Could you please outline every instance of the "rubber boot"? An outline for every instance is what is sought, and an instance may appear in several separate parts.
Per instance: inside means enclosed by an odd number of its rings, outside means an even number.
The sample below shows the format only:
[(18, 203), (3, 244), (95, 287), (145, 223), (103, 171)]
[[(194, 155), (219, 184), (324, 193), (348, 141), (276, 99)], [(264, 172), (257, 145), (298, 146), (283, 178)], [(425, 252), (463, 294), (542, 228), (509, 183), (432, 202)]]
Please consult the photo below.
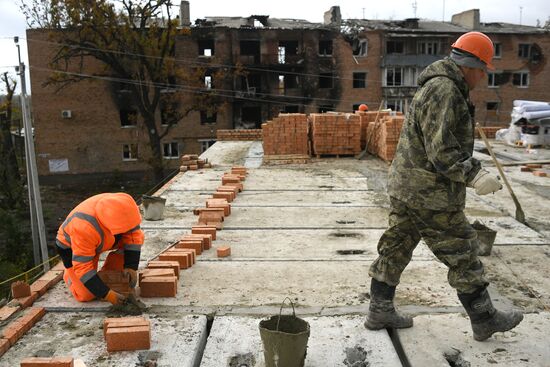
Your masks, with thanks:
[(367, 329), (374, 330), (378, 330), (386, 328), (408, 328), (413, 326), (413, 321), (412, 317), (398, 313), (395, 308), (393, 302), (396, 287), (380, 282), (373, 278), (371, 282), (371, 297), (367, 319), (364, 324)]
[(473, 336), (476, 341), (482, 341), (487, 339), (496, 332), (504, 332), (512, 329), (520, 323), (523, 319), (523, 314), (519, 311), (514, 310), (508, 311), (500, 311), (494, 308), (487, 290), (482, 289), (470, 294), (462, 293), (457, 294), (468, 315), (469, 315), (473, 332)]

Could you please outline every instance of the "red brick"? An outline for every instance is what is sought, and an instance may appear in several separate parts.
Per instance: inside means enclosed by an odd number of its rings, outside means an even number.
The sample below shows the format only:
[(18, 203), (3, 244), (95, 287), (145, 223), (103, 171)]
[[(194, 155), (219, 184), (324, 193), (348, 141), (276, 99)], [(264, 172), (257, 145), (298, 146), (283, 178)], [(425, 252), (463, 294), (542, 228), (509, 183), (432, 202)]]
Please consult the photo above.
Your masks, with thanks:
[(174, 247), (177, 249), (193, 249), (195, 250), (197, 255), (201, 255), (203, 246), (203, 241), (200, 239), (196, 240), (183, 240), (178, 242)]
[(14, 298), (20, 298), (27, 297), (31, 296), (31, 291), (30, 286), (26, 282), (20, 281), (16, 281), (11, 284), (11, 290), (13, 299)]
[(19, 305), (15, 306), (9, 306), (7, 305), (0, 308), (0, 321), (4, 321), (8, 319), (9, 318), (21, 308)]
[(548, 175), (548, 173), (544, 171), (538, 170), (534, 171), (533, 170), (533, 174), (536, 176), (541, 177), (547, 177)]
[(241, 192), (244, 190), (244, 185), (241, 183), (228, 183), (223, 185), (226, 186), (234, 187), (238, 188), (238, 191)]
[(222, 177), (222, 185), (226, 185), (230, 183), (240, 183), (241, 181), (241, 179), (236, 175), (225, 175), (223, 176)]
[(74, 361), (73, 357), (33, 357), (29, 358), (22, 359), (20, 366), (23, 367), (74, 367)]
[(0, 341), (0, 357), (9, 349), (11, 345), (10, 344), (9, 340), (4, 338), (1, 338)]
[(173, 251), (176, 251), (180, 253), (184, 253), (188, 256), (188, 260), (192, 267), (196, 262), (196, 258), (197, 254), (195, 250), (193, 249), (184, 248), (180, 249), (175, 249), (174, 247)]
[(108, 328), (106, 333), (107, 351), (111, 352), (118, 351), (146, 350), (150, 348), (150, 344), (151, 334), (149, 326), (133, 326), (127, 327)]
[(180, 266), (179, 262), (175, 261), (160, 261), (156, 260), (158, 261), (151, 261), (147, 264), (147, 268), (152, 269), (173, 269), (176, 276), (177, 277), (179, 278), (179, 274)]
[(38, 293), (34, 293), (29, 296), (15, 299), (21, 306), (23, 308), (27, 308), (31, 306), (38, 298)]
[(180, 269), (186, 269), (190, 267), (191, 265), (189, 261), (188, 263), (188, 257), (186, 253), (176, 252), (171, 251), (167, 251), (159, 255), (159, 260), (162, 261), (176, 261), (179, 263)]
[(217, 247), (217, 256), (220, 257), (226, 257), (231, 255), (231, 248), (228, 246)]
[(171, 268), (163, 268), (159, 269), (144, 269), (139, 272), (139, 280), (140, 284), (143, 278), (152, 277), (160, 277), (158, 276), (171, 277), (176, 276), (173, 269)]
[(224, 210), (224, 216), (229, 216), (231, 213), (231, 207), (227, 200), (223, 198), (222, 199), (218, 198), (213, 198), (215, 199), (207, 199), (206, 206), (208, 208), (220, 208)]
[(542, 168), (542, 164), (536, 164), (530, 163), (532, 164), (526, 164), (526, 167), (533, 169), (538, 169)]
[(101, 280), (110, 288), (115, 291), (124, 295), (128, 295), (131, 291), (129, 284), (129, 280), (128, 276), (123, 274), (122, 271), (102, 270), (97, 273)]
[(212, 240), (216, 240), (216, 229), (215, 227), (197, 226), (193, 226), (192, 229), (192, 234), (209, 234), (212, 236)]
[[(199, 216), (199, 223), (210, 224), (208, 223), (220, 223), (224, 221), (223, 210), (222, 208), (221, 210), (209, 211), (202, 211)], [(218, 228), (218, 224), (215, 224), (217, 229)]]
[(219, 186), (217, 189), (218, 192), (222, 192), (227, 191), (232, 192), (235, 194), (235, 198), (238, 194), (239, 190), (239, 188), (234, 186), (228, 185), (221, 185), (223, 186)]
[(229, 202), (231, 202), (234, 200), (235, 196), (234, 192), (230, 191), (218, 191), (212, 194), (213, 198), (218, 199), (225, 199)]
[(210, 249), (212, 246), (212, 235), (208, 234), (195, 234), (191, 233), (193, 234), (188, 234), (183, 236), (180, 240), (198, 240), (202, 241), (202, 245), (203, 251), (206, 250)]
[(31, 284), (30, 288), (32, 293), (36, 293), (40, 296), (44, 295), (46, 292), (50, 287), (50, 282), (51, 281), (38, 279), (39, 280), (37, 280)]
[(175, 297), (177, 292), (177, 278), (174, 276), (170, 277), (166, 277), (147, 277), (143, 279), (140, 283), (140, 297)]
[(137, 316), (133, 317), (125, 317), (109, 318), (105, 318), (103, 322), (103, 332), (105, 339), (108, 328), (130, 327), (135, 326), (143, 326), (150, 327), (150, 321), (144, 317)]

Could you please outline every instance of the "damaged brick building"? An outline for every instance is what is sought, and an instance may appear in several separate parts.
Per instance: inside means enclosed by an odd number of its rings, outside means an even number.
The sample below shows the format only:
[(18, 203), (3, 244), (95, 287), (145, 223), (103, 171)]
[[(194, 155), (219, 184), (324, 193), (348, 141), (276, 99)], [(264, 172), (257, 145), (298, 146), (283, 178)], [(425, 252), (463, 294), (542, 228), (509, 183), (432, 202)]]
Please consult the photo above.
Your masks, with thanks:
[[(282, 112), (300, 112), (307, 113), (329, 111), (353, 112), (361, 103), (367, 103), (372, 110), (380, 105), (405, 112), (416, 89), (417, 75), (430, 63), (447, 55), (454, 40), (463, 33), (473, 29), (485, 32), (494, 40), (496, 47), (495, 71), (489, 74), (487, 85), (474, 90), (473, 100), (477, 107), (477, 120), (488, 125), (507, 125), (513, 99), (547, 99), (545, 87), (550, 79), (550, 72), (546, 64), (546, 55), (550, 50), (550, 37), (547, 29), (500, 23), (481, 23), (478, 9), (454, 15), (451, 23), (410, 19), (401, 21), (363, 20), (342, 20), (338, 6), (326, 11), (324, 23), (312, 23), (304, 20), (271, 18), (266, 15), (253, 15), (249, 17), (209, 17), (197, 20), (191, 26), (189, 2), (181, 1), (180, 22), (183, 31), (176, 39), (175, 57), (184, 67), (204, 69), (204, 89), (217, 93), (224, 102), (212, 110), (194, 111), (177, 124), (163, 140), (163, 153), (169, 169), (179, 165), (176, 158), (185, 153), (201, 153), (215, 142), (217, 129), (240, 129), (255, 128)], [(109, 83), (100, 81), (82, 83), (70, 86), (55, 94), (52, 88), (42, 86), (48, 75), (48, 56), (52, 51), (50, 44), (32, 41), (45, 38), (42, 30), (28, 30), (28, 39), (39, 174), (43, 176), (119, 172), (139, 172), (147, 169), (147, 137), (134, 111), (120, 103), (123, 94), (112, 94)], [(228, 70), (232, 77), (217, 79), (219, 69)], [(102, 144), (100, 150), (97, 142), (100, 136)], [(103, 122), (99, 131), (97, 121)]]

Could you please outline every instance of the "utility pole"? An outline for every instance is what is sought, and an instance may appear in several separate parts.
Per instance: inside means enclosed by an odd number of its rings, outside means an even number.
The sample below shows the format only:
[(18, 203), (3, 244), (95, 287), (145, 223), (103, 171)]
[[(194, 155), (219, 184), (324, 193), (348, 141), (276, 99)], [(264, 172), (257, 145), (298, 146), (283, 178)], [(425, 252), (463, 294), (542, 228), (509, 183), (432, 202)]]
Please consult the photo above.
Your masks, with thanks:
[(363, 6), (362, 11), (362, 15), (363, 13), (362, 19), (365, 19), (365, 9)]
[(442, 20), (444, 23), (445, 19), (445, 0), (443, 0), (443, 5), (442, 16)]
[(412, 4), (412, 6), (414, 14), (414, 18), (417, 18), (417, 2), (418, 1), (414, 0)]
[(519, 7), (520, 11), (520, 15), (519, 24), (522, 25), (522, 12), (523, 6), (521, 6)]
[(25, 136), (25, 143), (27, 178), (31, 219), (33, 243), (33, 251), (35, 264), (39, 264), (40, 260), (39, 251), (41, 254), (44, 271), (48, 271), (50, 267), (48, 260), (49, 258), (45, 234), (45, 230), (39, 186), (34, 144), (34, 137), (28, 102), (28, 97), (26, 91), (26, 83), (25, 66), (21, 59), (19, 40), (18, 36), (13, 38), (18, 51), (19, 65), (16, 69), (20, 77), (21, 91), (20, 97)]

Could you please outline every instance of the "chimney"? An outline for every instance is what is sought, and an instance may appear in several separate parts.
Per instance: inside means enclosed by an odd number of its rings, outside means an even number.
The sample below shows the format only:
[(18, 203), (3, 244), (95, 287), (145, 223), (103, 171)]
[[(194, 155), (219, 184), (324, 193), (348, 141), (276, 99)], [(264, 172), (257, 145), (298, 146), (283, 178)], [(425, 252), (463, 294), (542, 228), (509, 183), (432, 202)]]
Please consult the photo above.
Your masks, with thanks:
[(451, 22), (454, 24), (462, 26), (472, 30), (477, 30), (480, 26), (480, 16), (479, 9), (472, 9), (457, 14), (453, 14)]
[(191, 25), (190, 18), (190, 6), (189, 1), (182, 0), (180, 4), (180, 26), (184, 27), (188, 27)]
[(324, 15), (324, 24), (327, 25), (340, 26), (342, 19), (341, 15), (340, 8), (339, 6), (332, 6), (329, 11), (325, 12)]

